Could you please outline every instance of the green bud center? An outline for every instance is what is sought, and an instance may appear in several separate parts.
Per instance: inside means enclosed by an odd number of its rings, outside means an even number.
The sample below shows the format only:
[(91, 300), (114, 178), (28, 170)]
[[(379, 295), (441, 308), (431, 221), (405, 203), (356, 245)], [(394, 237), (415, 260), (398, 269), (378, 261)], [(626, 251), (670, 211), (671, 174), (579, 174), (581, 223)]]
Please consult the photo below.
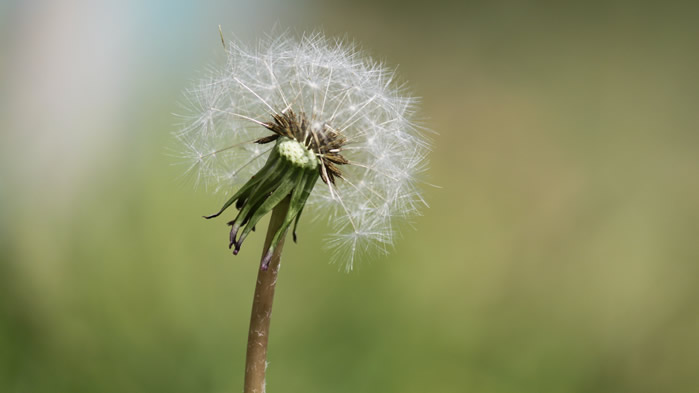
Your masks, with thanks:
[(315, 169), (318, 164), (314, 153), (295, 140), (288, 138), (282, 138), (280, 142), (277, 144), (276, 148), (281, 157), (286, 159), (294, 165), (302, 168), (311, 169)]

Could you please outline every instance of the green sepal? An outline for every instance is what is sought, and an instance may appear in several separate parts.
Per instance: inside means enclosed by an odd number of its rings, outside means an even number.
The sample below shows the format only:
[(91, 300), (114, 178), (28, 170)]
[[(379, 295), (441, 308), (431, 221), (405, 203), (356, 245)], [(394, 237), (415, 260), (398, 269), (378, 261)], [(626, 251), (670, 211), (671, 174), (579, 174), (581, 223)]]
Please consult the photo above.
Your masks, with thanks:
[(236, 250), (239, 250), (244, 240), (252, 229), (262, 217), (268, 213), (288, 195), (294, 191), (297, 184), (296, 179), (302, 171), (302, 169), (294, 167), (285, 170), (277, 188), (254, 210), (240, 236), (236, 243)]
[(249, 189), (249, 194), (241, 204), (240, 212), (234, 221), (236, 223), (240, 226), (244, 225), (248, 221), (250, 217), (249, 215), (253, 212), (263, 203), (267, 196), (276, 189), (280, 180), (285, 174), (285, 168), (281, 159), (278, 164), (269, 168), (268, 170), (263, 173), (263, 171), (258, 172), (260, 179), (256, 187)]
[(261, 268), (265, 271), (269, 262), (267, 257), (272, 255), (281, 238), (286, 232), (292, 221), (297, 220), (319, 176), (317, 171), (306, 169), (299, 179), (292, 192), (289, 208), (282, 224), (274, 235), (267, 251), (263, 259)]
[[(300, 165), (290, 157), (280, 154), (278, 147), (287, 138), (279, 138), (271, 152), (264, 166), (229, 199), (218, 212), (204, 218), (213, 218), (218, 216), (234, 203), (239, 212), (233, 220), (227, 223), (231, 226), (229, 249), (235, 244), (234, 254), (238, 253), (246, 237), (255, 227), (261, 218), (271, 211), (286, 198), (290, 198), (289, 207), (282, 223), (278, 230), (274, 233), (269, 247), (263, 258), (261, 268), (266, 270), (273, 252), (293, 221), (294, 222), (293, 233), (294, 241), (296, 241), (296, 230), (300, 216), (307, 200), (320, 175), (316, 169), (316, 165)], [(238, 232), (242, 227), (242, 231), (238, 237)]]
[(311, 170), (308, 174), (307, 180), (304, 186), (303, 191), (304, 195), (303, 199), (301, 203), (301, 207), (296, 215), (293, 229), (292, 233), (294, 242), (297, 242), (296, 230), (302, 213), (306, 202), (316, 183), (319, 177), (317, 171)]
[(263, 167), (244, 184), (222, 207), (217, 213), (207, 216), (203, 216), (204, 218), (209, 219), (217, 217), (221, 214), (238, 199), (247, 199), (247, 196), (252, 188), (258, 185), (264, 178), (264, 176), (259, 176), (269, 170), (269, 168), (277, 164), (280, 160), (279, 154), (276, 152), (276, 148), (273, 148), (269, 158)]

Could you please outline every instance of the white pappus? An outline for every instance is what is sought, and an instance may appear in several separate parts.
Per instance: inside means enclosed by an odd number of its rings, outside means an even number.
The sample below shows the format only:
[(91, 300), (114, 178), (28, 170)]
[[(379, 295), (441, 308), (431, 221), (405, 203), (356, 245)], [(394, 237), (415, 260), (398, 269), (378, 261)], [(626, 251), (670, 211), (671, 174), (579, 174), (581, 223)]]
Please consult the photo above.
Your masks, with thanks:
[[(223, 69), (211, 71), (208, 77), (186, 92), (186, 110), (181, 129), (176, 133), (189, 165), (187, 170), (210, 189), (234, 195), (217, 215), (233, 203), (241, 212), (231, 224), (231, 244), (237, 254), (244, 238), (245, 226), (252, 226), (276, 204), (272, 195), (278, 189), (299, 205), (288, 221), (296, 224), (301, 213), (327, 218), (330, 225), (327, 246), (334, 251), (334, 258), (350, 271), (358, 257), (373, 251), (387, 252), (394, 240), (394, 220), (414, 216), (425, 204), (420, 189), (420, 177), (426, 168), (429, 143), (422, 128), (415, 124), (415, 98), (407, 94), (404, 86), (395, 81), (395, 71), (371, 59), (353, 44), (327, 38), (322, 33), (311, 33), (296, 39), (287, 34), (263, 39), (253, 48), (237, 43), (227, 43), (227, 60)], [(301, 149), (298, 157), (315, 157), (316, 161), (302, 167), (308, 183), (297, 175), (280, 178), (279, 171), (291, 172), (289, 151), (297, 152), (287, 144), (283, 152), (280, 147), (284, 142), (295, 141)], [(303, 185), (310, 194), (291, 192)], [(288, 190), (278, 187), (286, 180), (290, 185)]]

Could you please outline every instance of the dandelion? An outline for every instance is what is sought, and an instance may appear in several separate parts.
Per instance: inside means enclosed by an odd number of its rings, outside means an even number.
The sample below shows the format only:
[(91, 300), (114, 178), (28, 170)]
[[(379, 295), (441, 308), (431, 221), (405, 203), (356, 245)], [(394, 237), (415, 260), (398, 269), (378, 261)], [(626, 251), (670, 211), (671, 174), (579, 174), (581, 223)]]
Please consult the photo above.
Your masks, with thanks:
[[(314, 33), (297, 40), (286, 35), (261, 40), (255, 48), (229, 43), (227, 50), (227, 62), (221, 71), (215, 71), (187, 93), (188, 114), (177, 137), (185, 148), (185, 156), (191, 161), (187, 171), (208, 188), (229, 193), (230, 197), (216, 213), (205, 217), (210, 219), (228, 213), (233, 205), (237, 210), (230, 221), (229, 246), (236, 255), (261, 218), (272, 212), (259, 272), (249, 339), (245, 391), (263, 391), (267, 333), (271, 303), (281, 250), (287, 232), (291, 227), (294, 242), (302, 213), (327, 219), (331, 230), (326, 245), (333, 250), (333, 258), (350, 271), (356, 261), (373, 252), (387, 253), (395, 239), (394, 220), (414, 216), (425, 203), (421, 196), (419, 176), (425, 169), (428, 143), (421, 130), (414, 122), (416, 99), (406, 94), (404, 86), (396, 82), (395, 71), (369, 58), (354, 45)], [(271, 294), (263, 292), (265, 286), (271, 287)], [(253, 353), (259, 345), (263, 353)]]

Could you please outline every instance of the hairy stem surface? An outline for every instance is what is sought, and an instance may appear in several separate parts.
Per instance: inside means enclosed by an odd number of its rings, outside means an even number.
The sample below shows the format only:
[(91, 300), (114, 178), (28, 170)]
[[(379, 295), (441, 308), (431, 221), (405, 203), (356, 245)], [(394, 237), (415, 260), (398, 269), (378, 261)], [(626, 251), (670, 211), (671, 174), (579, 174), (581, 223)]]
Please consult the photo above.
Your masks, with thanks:
[[(268, 269), (258, 269), (258, 273), (253, 302), (247, 348), (244, 393), (265, 393), (265, 382), (266, 360), (271, 314), (274, 294), (283, 246), (286, 235), (286, 230), (275, 249)], [(270, 220), (262, 255), (263, 259), (272, 242), (274, 235), (282, 225), (289, 209), (290, 197), (287, 197), (274, 208)]]

